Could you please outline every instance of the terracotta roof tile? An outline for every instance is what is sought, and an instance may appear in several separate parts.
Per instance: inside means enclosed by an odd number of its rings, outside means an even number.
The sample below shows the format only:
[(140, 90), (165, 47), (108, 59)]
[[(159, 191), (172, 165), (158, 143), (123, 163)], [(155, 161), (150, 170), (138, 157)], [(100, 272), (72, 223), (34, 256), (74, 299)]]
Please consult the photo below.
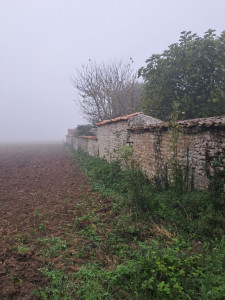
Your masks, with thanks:
[(177, 122), (182, 126), (180, 127), (185, 127), (202, 126), (209, 127), (214, 126), (225, 125), (225, 116), (215, 116), (217, 117), (213, 117), (203, 118), (193, 119), (181, 121)]
[(120, 121), (124, 121), (128, 120), (132, 117), (137, 116), (135, 115), (141, 114), (141, 112), (138, 112), (128, 115), (115, 118), (114, 119), (104, 120), (98, 123), (96, 123), (96, 126), (99, 126), (107, 124), (116, 122)]
[[(187, 127), (187, 128), (194, 127), (214, 127), (225, 126), (225, 116), (214, 116), (216, 117), (200, 118), (186, 120), (178, 121), (178, 123), (182, 128)], [(163, 122), (163, 121), (158, 123), (141, 126), (133, 127), (130, 129), (133, 131), (140, 129), (154, 128), (158, 127), (159, 128), (164, 127), (168, 127), (170, 126), (169, 122)]]

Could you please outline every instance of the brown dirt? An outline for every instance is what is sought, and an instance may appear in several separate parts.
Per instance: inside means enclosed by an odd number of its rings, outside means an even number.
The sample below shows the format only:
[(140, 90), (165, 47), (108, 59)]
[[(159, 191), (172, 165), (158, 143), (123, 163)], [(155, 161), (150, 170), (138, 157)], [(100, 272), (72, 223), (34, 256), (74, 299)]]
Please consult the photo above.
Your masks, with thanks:
[[(46, 285), (46, 278), (39, 269), (43, 267), (47, 264), (47, 259), (42, 253), (42, 245), (37, 241), (39, 237), (63, 236), (65, 227), (79, 216), (80, 212), (74, 210), (74, 203), (79, 203), (86, 197), (91, 194), (90, 187), (86, 180), (74, 163), (72, 159), (66, 153), (63, 145), (51, 144), (53, 145), (46, 145), (0, 146), (0, 299), (38, 299), (36, 291)], [(77, 271), (76, 261), (73, 265), (68, 266), (68, 271)]]

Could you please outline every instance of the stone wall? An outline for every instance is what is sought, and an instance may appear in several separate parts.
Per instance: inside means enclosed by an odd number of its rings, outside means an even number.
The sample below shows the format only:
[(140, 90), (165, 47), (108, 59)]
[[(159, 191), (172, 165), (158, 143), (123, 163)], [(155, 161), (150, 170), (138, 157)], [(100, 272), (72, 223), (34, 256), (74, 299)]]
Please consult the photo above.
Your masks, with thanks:
[(73, 141), (73, 146), (75, 150), (82, 150), (88, 152), (88, 139), (80, 137), (75, 137)]
[(66, 142), (70, 145), (71, 145), (72, 147), (73, 143), (74, 136), (68, 135), (66, 135)]
[(89, 155), (97, 157), (99, 154), (98, 143), (98, 139), (88, 139), (87, 147), (87, 151)]
[[(199, 126), (199, 124), (195, 124), (194, 126), (183, 126), (182, 122), (180, 122), (181, 127), (178, 144), (178, 158), (180, 162), (187, 171), (187, 175), (189, 176), (189, 182), (193, 179), (194, 188), (201, 189), (208, 187), (208, 179), (206, 175), (206, 166), (209, 172), (213, 172), (212, 164), (225, 147), (225, 125), (217, 126)], [(166, 126), (151, 126), (147, 128), (136, 128), (130, 129), (130, 134), (129, 141), (133, 146), (134, 152), (134, 156), (140, 164), (141, 168), (145, 171), (149, 178), (153, 178), (155, 176), (160, 176), (160, 173), (165, 165), (172, 156), (171, 145), (171, 134), (167, 123)]]
[(98, 141), (97, 137), (93, 136), (81, 136), (75, 137), (77, 136), (70, 137), (72, 136), (67, 136), (67, 143), (68, 143), (76, 150), (81, 150), (86, 151), (89, 155), (94, 156), (98, 156)]
[[(163, 169), (173, 154), (171, 150), (171, 129), (169, 124), (141, 113), (134, 113), (136, 114), (116, 118), (111, 120), (105, 120), (97, 124), (98, 128), (98, 137), (94, 136), (86, 136), (78, 137), (72, 136), (73, 132), (68, 131), (67, 140), (76, 150), (82, 150), (87, 151), (90, 155), (104, 157), (109, 161), (115, 159), (117, 155), (117, 150), (126, 145), (133, 145), (134, 157), (139, 163), (143, 171), (151, 178), (158, 176), (163, 172)], [(178, 158), (183, 167), (187, 170), (186, 174), (189, 178), (189, 182), (192, 182), (195, 188), (200, 189), (207, 187), (208, 183), (208, 179), (206, 175), (206, 166), (209, 173), (213, 175), (213, 163), (225, 147), (225, 117), (214, 117), (207, 118), (188, 120), (178, 122), (180, 132), (178, 146)]]
[(73, 146), (73, 142), (75, 135), (76, 130), (74, 129), (69, 129), (68, 128), (66, 137), (66, 141), (69, 145)]
[(105, 158), (109, 161), (113, 159), (117, 156), (117, 150), (124, 146), (129, 144), (129, 128), (133, 126), (145, 126), (161, 122), (160, 120), (144, 114), (140, 112), (129, 115), (120, 117), (110, 120), (105, 120), (97, 124), (98, 128), (98, 138), (99, 156)]
[(98, 131), (98, 138), (99, 156), (102, 157), (106, 158), (108, 160), (112, 160), (116, 155), (116, 151), (123, 146), (127, 144), (128, 138), (128, 121), (127, 120), (123, 121), (115, 122), (99, 126)]

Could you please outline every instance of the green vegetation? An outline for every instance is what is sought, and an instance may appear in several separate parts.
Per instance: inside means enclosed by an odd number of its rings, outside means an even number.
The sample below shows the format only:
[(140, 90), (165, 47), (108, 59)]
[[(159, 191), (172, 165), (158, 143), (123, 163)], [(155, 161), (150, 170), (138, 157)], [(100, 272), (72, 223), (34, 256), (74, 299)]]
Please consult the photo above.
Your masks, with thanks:
[(222, 188), (225, 182), (224, 166), (225, 164), (221, 158), (215, 164), (215, 170), (220, 171), (220, 191), (215, 184), (215, 177), (211, 178), (210, 191), (197, 191), (193, 190), (185, 192), (186, 187), (184, 186), (183, 177), (179, 179), (180, 170), (177, 165), (176, 160), (176, 156), (173, 160), (174, 173), (173, 178), (161, 179), (167, 181), (168, 185), (166, 188), (164, 183), (160, 184), (158, 178), (158, 185), (154, 185), (155, 179), (151, 183), (148, 179), (141, 171), (132, 159), (132, 148), (126, 147), (125, 154), (120, 150), (121, 159), (126, 163), (121, 169), (119, 160), (108, 163), (105, 159), (91, 157), (82, 152), (75, 152), (76, 160), (83, 165), (84, 170), (92, 179), (93, 189), (98, 190), (106, 196), (112, 196), (117, 198), (116, 205), (121, 205), (126, 206), (128, 210), (133, 210), (133, 213), (143, 213), (155, 222), (162, 220), (168, 222), (176, 228), (179, 226), (179, 230), (184, 234), (192, 235), (193, 238), (202, 240), (220, 238), (225, 234), (225, 212), (223, 209), (225, 202), (225, 196)]
[(225, 52), (225, 42), (224, 44), (225, 31), (222, 32), (220, 36), (216, 36), (215, 30), (208, 30), (203, 37), (185, 31), (181, 33), (179, 42), (171, 45), (161, 54), (155, 54), (145, 61), (147, 65), (139, 70), (139, 76), (142, 76), (144, 80), (144, 89), (143, 102), (146, 113), (164, 120), (167, 120), (172, 111), (172, 105), (173, 101), (177, 101), (180, 105), (181, 113), (180, 118), (190, 119), (191, 118), (208, 117), (225, 114), (225, 62), (224, 58)]
[(78, 125), (75, 130), (75, 135), (78, 136), (92, 136), (94, 135), (92, 131), (91, 133), (92, 125), (88, 124), (86, 125)]
[(26, 254), (31, 250), (29, 248), (22, 244), (18, 246), (17, 249), (18, 253), (21, 254)]
[[(71, 150), (70, 153), (92, 182), (93, 192), (99, 191), (105, 198), (87, 198), (83, 200), (82, 205), (75, 203), (75, 209), (84, 212), (64, 229), (65, 239), (57, 237), (45, 238), (39, 238), (39, 242), (43, 247), (43, 254), (46, 258), (51, 259), (49, 265), (42, 270), (49, 280), (49, 284), (39, 295), (44, 299), (224, 299), (225, 291), (225, 214), (224, 209), (225, 195), (212, 184), (209, 191), (185, 191), (180, 188), (175, 188), (173, 183), (168, 178), (168, 185), (161, 184), (157, 185), (149, 181), (132, 158), (132, 148), (128, 147), (119, 150), (119, 158), (117, 162), (108, 163), (103, 159), (91, 157), (84, 153)], [(214, 168), (222, 168), (223, 161), (218, 160)], [(224, 179), (223, 174), (219, 172), (220, 180)], [(62, 262), (61, 267), (57, 266), (56, 262)], [(74, 239), (66, 239), (67, 234)], [(68, 265), (72, 260), (76, 263)], [(181, 181), (177, 180), (176, 184), (179, 185)], [(70, 273), (70, 268), (76, 269)]]

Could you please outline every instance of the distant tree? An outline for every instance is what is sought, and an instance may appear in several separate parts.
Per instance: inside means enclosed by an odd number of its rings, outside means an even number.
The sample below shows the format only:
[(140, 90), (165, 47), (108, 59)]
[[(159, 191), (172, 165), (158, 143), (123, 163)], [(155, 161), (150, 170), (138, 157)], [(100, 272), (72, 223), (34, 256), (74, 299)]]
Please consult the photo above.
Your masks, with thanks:
[(180, 104), (179, 108), (183, 113), (185, 119), (192, 118), (205, 117), (225, 114), (225, 30), (217, 37), (214, 30), (208, 30), (202, 38), (188, 31), (181, 32), (179, 43), (171, 44), (168, 49), (161, 54), (151, 56), (146, 60), (147, 66), (140, 68), (138, 74), (144, 78), (143, 98), (144, 102), (145, 112), (149, 114), (165, 120), (172, 114), (172, 103), (175, 101)]
[(82, 65), (81, 69), (76, 69), (76, 74), (71, 79), (73, 86), (78, 90), (79, 94), (77, 101), (81, 109), (83, 116), (92, 124), (94, 124), (105, 119), (109, 119), (135, 112), (140, 103), (141, 85), (137, 80), (137, 74), (132, 69), (132, 59), (127, 60), (129, 61), (116, 60), (106, 63), (103, 62), (99, 64), (95, 61), (89, 59), (89, 63)]

